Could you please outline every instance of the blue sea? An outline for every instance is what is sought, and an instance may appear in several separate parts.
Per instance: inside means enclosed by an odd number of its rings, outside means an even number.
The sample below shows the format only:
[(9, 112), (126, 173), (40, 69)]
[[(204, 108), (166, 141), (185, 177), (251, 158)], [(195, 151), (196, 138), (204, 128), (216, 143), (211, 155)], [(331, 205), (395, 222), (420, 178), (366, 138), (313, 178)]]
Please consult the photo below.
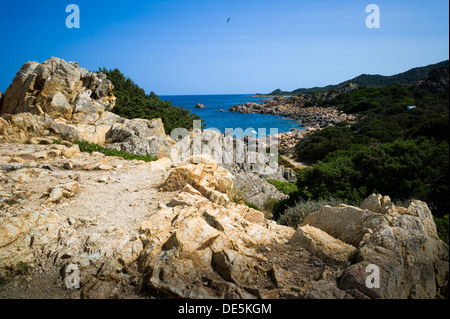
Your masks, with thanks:
[[(277, 128), (279, 133), (289, 131), (293, 128), (304, 128), (293, 120), (270, 115), (260, 114), (245, 114), (228, 112), (231, 106), (238, 104), (242, 104), (249, 102), (261, 103), (265, 99), (271, 99), (263, 97), (256, 97), (250, 95), (186, 95), (160, 96), (161, 100), (171, 101), (173, 105), (179, 106), (189, 110), (193, 113), (197, 114), (203, 119), (207, 129), (215, 128), (224, 133), (226, 128), (233, 129), (240, 128), (244, 131), (244, 135), (250, 135), (254, 137), (263, 137), (267, 134), (255, 134), (261, 128), (265, 128), (268, 136), (271, 128)], [(199, 102), (207, 108), (201, 109), (194, 108)], [(226, 112), (216, 112), (223, 109)], [(239, 138), (243, 136), (236, 135)]]

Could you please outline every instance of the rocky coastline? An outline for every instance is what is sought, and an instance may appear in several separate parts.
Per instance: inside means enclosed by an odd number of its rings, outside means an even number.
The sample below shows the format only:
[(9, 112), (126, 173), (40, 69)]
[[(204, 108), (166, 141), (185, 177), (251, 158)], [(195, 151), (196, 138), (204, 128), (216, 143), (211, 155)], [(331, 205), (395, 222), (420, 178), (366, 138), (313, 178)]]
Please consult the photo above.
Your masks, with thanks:
[[(125, 119), (111, 113), (115, 103), (112, 84), (104, 75), (91, 73), (72, 62), (52, 58), (42, 63), (28, 62), (22, 67), (0, 101), (0, 298), (69, 298), (104, 299), (117, 298), (268, 299), (306, 298), (317, 299), (347, 299), (448, 298), (449, 248), (438, 236), (432, 214), (426, 203), (414, 199), (406, 208), (394, 205), (388, 196), (373, 194), (358, 207), (349, 205), (325, 206), (309, 214), (296, 229), (278, 224), (260, 211), (250, 207), (246, 200), (261, 206), (266, 200), (286, 198), (265, 178), (290, 179), (293, 172), (282, 168), (270, 171), (264, 153), (257, 163), (232, 161), (223, 163), (217, 159), (226, 145), (241, 143), (214, 131), (191, 131), (185, 138), (201, 133), (198, 145), (187, 140), (185, 146), (211, 150), (208, 154), (188, 156), (183, 152), (183, 145), (166, 134), (161, 120)], [(76, 140), (94, 143), (129, 153), (157, 156), (158, 160), (150, 162), (124, 159), (95, 152), (81, 152)], [(367, 271), (378, 268), (379, 280), (376, 289), (367, 283)], [(238, 155), (246, 158), (259, 155), (244, 148)], [(346, 115), (330, 112), (338, 117), (334, 120), (352, 120)], [(293, 132), (289, 138), (300, 138), (301, 132)], [(74, 282), (70, 269), (79, 274)], [(286, 140), (287, 148), (293, 144)]]
[(303, 94), (298, 96), (294, 96), (286, 98), (277, 96), (269, 100), (265, 100), (261, 103), (247, 102), (249, 103), (235, 105), (230, 108), (228, 112), (247, 113), (257, 113), (266, 114), (283, 117), (296, 120), (304, 127), (319, 128), (323, 128), (335, 125), (340, 122), (346, 122), (353, 123), (358, 119), (353, 115), (347, 114), (332, 107), (322, 107), (318, 106), (318, 102), (329, 100), (336, 97), (339, 94), (349, 92), (358, 88), (357, 84), (349, 83), (340, 86), (333, 92), (310, 94)]

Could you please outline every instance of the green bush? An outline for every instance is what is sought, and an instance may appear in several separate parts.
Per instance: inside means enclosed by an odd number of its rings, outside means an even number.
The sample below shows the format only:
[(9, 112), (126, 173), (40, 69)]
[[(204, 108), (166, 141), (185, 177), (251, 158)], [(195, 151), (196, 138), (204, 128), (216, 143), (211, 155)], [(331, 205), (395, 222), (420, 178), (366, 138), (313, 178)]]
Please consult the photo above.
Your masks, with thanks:
[(167, 101), (163, 101), (152, 91), (148, 96), (144, 90), (131, 80), (121, 73), (119, 69), (109, 70), (102, 68), (98, 72), (104, 73), (114, 86), (113, 94), (116, 96), (116, 104), (112, 111), (118, 115), (129, 119), (136, 118), (149, 119), (162, 118), (166, 133), (170, 134), (173, 129), (178, 128), (185, 128), (189, 130), (193, 128), (193, 120), (200, 120), (199, 116), (195, 114), (191, 114), (190, 111), (173, 105)]
[(435, 215), (439, 217), (444, 215), (450, 209), (448, 200), (449, 188), (449, 146), (447, 142), (438, 143), (432, 139), (422, 138), (412, 140), (398, 140), (394, 142), (368, 146), (355, 144), (348, 150), (342, 150), (331, 153), (324, 160), (319, 162), (312, 167), (304, 170), (298, 175), (298, 191), (290, 196), (296, 198), (326, 199), (332, 197), (353, 201), (361, 201), (374, 192), (384, 194), (400, 200), (414, 198), (427, 202)]
[(449, 214), (447, 214), (440, 218), (438, 217), (434, 217), (435, 222), (437, 227), (439, 238), (446, 243), (449, 244)]
[(93, 143), (84, 142), (76, 141), (73, 143), (79, 146), (81, 152), (90, 152), (88, 153), (96, 152), (101, 153), (107, 156), (114, 156), (123, 158), (127, 160), (141, 160), (147, 162), (155, 161), (159, 159), (153, 156), (147, 155), (136, 155), (120, 151), (119, 150), (106, 148)]
[(342, 204), (343, 201), (332, 198), (328, 200), (301, 200), (297, 201), (293, 207), (289, 207), (284, 213), (284, 214), (279, 217), (277, 221), (279, 224), (295, 228), (297, 228), (309, 214), (318, 211), (322, 207), (328, 205), (333, 207), (339, 204)]
[(245, 200), (244, 201), (245, 205), (246, 205), (250, 208), (260, 211), (262, 210), (254, 204), (252, 203), (250, 203)]
[[(417, 199), (427, 202), (434, 215), (438, 217), (444, 216), (449, 210), (449, 92), (438, 93), (412, 85), (404, 86), (396, 84), (385, 88), (365, 88), (339, 95), (332, 100), (323, 102), (323, 106), (334, 106), (346, 112), (358, 112), (359, 121), (351, 125), (342, 124), (327, 128), (308, 136), (297, 144), (296, 153), (299, 161), (311, 163), (313, 167), (297, 172), (297, 191), (290, 194), (291, 199), (278, 203), (274, 208), (274, 215), (281, 215), (299, 199), (326, 199), (332, 197), (346, 200), (361, 201), (372, 193), (382, 193), (398, 200)], [(407, 110), (407, 105), (416, 105), (415, 109)]]
[(297, 191), (297, 187), (295, 184), (288, 182), (282, 182), (277, 180), (269, 179), (267, 181), (276, 187), (278, 191), (279, 191), (284, 194), (288, 195), (292, 193), (293, 192)]

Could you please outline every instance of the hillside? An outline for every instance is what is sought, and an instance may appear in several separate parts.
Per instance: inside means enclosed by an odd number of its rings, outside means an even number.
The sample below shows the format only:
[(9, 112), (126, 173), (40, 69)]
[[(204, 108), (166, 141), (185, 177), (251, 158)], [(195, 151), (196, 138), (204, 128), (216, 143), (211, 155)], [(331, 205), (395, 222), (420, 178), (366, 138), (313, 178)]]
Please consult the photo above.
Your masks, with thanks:
[(355, 83), (362, 87), (385, 87), (397, 83), (406, 83), (418, 81), (428, 76), (432, 71), (444, 66), (448, 66), (450, 60), (446, 60), (438, 63), (422, 67), (416, 67), (405, 72), (390, 76), (376, 75), (362, 74), (352, 79), (343, 82), (337, 85), (329, 85), (324, 87), (302, 88), (297, 89), (291, 92), (283, 91), (279, 89), (275, 90), (267, 95), (271, 96), (276, 95), (282, 95), (286, 96), (310, 93), (324, 93), (335, 89), (340, 85), (347, 83)]

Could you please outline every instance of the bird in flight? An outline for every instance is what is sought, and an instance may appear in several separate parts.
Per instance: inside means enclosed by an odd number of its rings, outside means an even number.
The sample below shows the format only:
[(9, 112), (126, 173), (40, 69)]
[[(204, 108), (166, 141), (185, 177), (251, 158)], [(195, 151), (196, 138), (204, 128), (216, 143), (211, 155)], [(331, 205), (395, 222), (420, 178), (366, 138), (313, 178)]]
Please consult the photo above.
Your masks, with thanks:
[(228, 24), (229, 22), (231, 17), (229, 17), (227, 21)]

